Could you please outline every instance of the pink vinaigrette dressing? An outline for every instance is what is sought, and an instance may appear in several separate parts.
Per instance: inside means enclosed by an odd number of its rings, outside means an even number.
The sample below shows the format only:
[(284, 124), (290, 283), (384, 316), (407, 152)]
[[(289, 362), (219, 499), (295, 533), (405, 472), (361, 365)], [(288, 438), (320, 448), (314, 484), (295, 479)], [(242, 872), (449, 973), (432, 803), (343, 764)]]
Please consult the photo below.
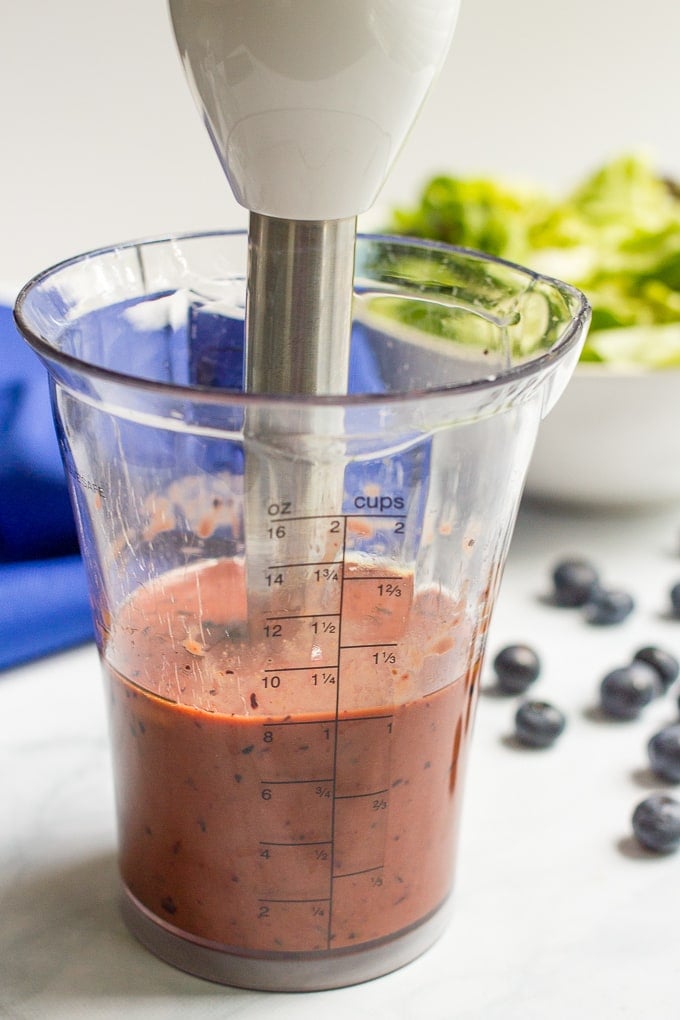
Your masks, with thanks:
[(104, 656), (110, 706), (122, 877), (134, 899), (169, 930), (238, 952), (299, 953), (339, 949), (391, 938), (426, 919), (440, 907), (450, 892), (465, 760), (477, 690), (478, 662), (468, 664), (472, 628), (451, 598), (433, 587), (414, 594), (412, 578), (344, 563), (342, 617), (334, 626), (318, 604), (263, 631), (262, 641), (247, 640), (245, 575), (238, 561), (220, 560), (168, 574), (137, 592), (122, 608), (105, 643)]

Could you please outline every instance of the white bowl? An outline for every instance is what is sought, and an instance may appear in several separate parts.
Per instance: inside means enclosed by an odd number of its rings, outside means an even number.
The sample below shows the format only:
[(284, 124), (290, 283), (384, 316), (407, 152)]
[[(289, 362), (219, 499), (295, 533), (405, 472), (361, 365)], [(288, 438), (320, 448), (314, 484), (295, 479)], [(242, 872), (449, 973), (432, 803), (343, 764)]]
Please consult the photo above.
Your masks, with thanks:
[(598, 364), (580, 363), (561, 398), (541, 424), (525, 490), (528, 496), (547, 502), (576, 505), (584, 508), (633, 509), (680, 502), (680, 369), (668, 368), (653, 370), (616, 368)]

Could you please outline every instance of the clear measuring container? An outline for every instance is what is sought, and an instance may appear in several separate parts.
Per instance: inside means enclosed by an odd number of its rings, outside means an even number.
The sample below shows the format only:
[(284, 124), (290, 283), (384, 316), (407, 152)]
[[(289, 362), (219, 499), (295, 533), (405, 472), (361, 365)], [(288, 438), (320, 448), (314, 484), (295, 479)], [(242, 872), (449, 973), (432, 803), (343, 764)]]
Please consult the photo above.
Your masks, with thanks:
[(273, 990), (317, 990), (367, 980), (409, 962), (435, 941), (448, 917), (465, 769), (486, 634), (539, 421), (562, 391), (578, 356), (590, 314), (584, 297), (569, 287), (483, 256), (397, 238), (360, 238), (357, 246), (349, 394), (299, 398), (244, 395), (242, 388), (247, 245), (244, 234), (217, 233), (135, 243), (85, 255), (47, 271), (26, 286), (17, 301), (17, 322), (50, 371), (56, 421), (78, 520), (107, 691), (118, 819), (124, 914), (130, 929), (151, 951), (182, 969), (223, 983)]

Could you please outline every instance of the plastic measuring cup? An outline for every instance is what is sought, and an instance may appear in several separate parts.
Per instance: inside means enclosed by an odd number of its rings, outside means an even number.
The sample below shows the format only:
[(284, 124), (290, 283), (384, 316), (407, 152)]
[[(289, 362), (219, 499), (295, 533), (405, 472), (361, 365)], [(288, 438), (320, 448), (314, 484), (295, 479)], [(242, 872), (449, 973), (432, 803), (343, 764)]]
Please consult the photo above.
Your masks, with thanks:
[(487, 629), (539, 421), (560, 394), (578, 357), (590, 313), (581, 293), (523, 269), (440, 245), (386, 238), (358, 240), (349, 395), (297, 398), (242, 394), (246, 238), (220, 233), (137, 243), (93, 253), (49, 269), (25, 287), (16, 303), (19, 327), (49, 368), (56, 419), (82, 540), (110, 713), (125, 920), (152, 952), (181, 968), (219, 982), (285, 991), (329, 988), (373, 978), (410, 961), (435, 941), (448, 917), (465, 766)]

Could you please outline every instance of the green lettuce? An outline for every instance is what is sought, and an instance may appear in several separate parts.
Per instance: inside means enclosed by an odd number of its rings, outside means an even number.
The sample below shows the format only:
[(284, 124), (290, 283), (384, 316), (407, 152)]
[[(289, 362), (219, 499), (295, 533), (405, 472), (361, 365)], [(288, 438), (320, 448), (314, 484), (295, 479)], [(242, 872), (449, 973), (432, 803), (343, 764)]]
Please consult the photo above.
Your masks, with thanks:
[(645, 155), (634, 154), (620, 156), (599, 168), (562, 199), (557, 199), (535, 187), (522, 186), (490, 178), (462, 178), (440, 175), (428, 181), (413, 208), (395, 209), (387, 228), (393, 233), (440, 240), (508, 259), (577, 286), (587, 295), (593, 310), (592, 326), (581, 359), (625, 366), (664, 367), (680, 365), (680, 189), (658, 173)]

